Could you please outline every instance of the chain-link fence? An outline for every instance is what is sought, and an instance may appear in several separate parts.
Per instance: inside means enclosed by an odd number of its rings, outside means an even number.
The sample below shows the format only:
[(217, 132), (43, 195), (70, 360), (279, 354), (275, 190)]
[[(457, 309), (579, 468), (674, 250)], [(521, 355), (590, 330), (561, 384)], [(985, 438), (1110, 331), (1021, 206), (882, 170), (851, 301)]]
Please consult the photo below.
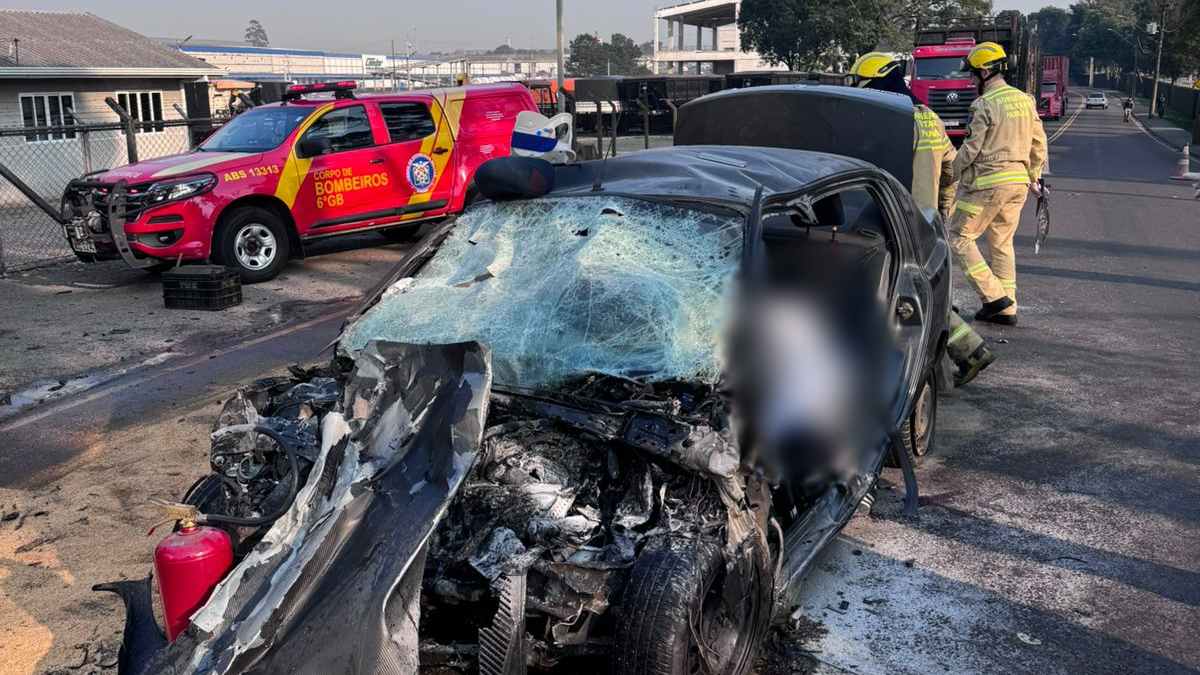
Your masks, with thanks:
[[(49, 127), (0, 128), (0, 163), (54, 207), (59, 207), (61, 196), (68, 182), (87, 173), (109, 169), (129, 163), (188, 151), (194, 143), (212, 130), (213, 121), (205, 120), (134, 121)], [(8, 181), (0, 178), (0, 275), (73, 257), (59, 224)]]

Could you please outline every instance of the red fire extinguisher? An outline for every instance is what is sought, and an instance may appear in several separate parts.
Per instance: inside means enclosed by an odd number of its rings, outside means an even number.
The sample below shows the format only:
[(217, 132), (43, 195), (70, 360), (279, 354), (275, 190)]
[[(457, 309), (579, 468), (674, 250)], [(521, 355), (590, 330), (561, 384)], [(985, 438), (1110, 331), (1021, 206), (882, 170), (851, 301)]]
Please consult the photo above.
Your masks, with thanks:
[(157, 546), (155, 552), (155, 574), (159, 587), (168, 640), (172, 641), (189, 626), (191, 616), (207, 601), (212, 591), (232, 567), (233, 557), (232, 541), (227, 533), (221, 529), (195, 524), (195, 509), (190, 507), (190, 514), (179, 518), (180, 529), (166, 536)]

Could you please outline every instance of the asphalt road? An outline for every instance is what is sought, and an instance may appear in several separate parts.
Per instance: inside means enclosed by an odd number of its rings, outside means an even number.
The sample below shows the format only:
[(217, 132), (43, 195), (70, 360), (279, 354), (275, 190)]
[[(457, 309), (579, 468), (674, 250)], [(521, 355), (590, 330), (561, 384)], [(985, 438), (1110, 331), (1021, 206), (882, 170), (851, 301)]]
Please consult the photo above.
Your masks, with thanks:
[[(901, 516), (898, 490), (885, 492), (872, 517), (853, 521), (810, 576), (802, 612), (827, 632), (805, 645), (824, 669), (864, 673), (1174, 673), (1200, 670), (1200, 421), (1200, 368), (1195, 355), (1200, 329), (1200, 202), (1192, 200), (1192, 186), (1168, 182), (1178, 156), (1122, 120), (1118, 107), (1082, 112), (1051, 147), (1053, 233), (1040, 256), (1033, 256), (1033, 205), (1027, 206), (1017, 237), (1019, 328), (982, 327), (1002, 358), (972, 385), (942, 399), (936, 452), (919, 471), (923, 499), (918, 519)], [(957, 302), (973, 312), (979, 301), (959, 282)]]
[(284, 366), (317, 360), (325, 346), (337, 337), (343, 318), (353, 308), (353, 303), (335, 307), (330, 314), (298, 323), (250, 340), (136, 370), (78, 396), (42, 406), (0, 423), (0, 436), (6, 440), (0, 451), (0, 488), (35, 488), (50, 482), (70, 468), (70, 461), (85, 451), (97, 436), (146, 425), (149, 420), (189, 409), (191, 403), (216, 395), (227, 395), (243, 383)]
[[(1082, 112), (1051, 147), (1054, 229), (1040, 256), (1032, 256), (1033, 210), (1028, 209), (1017, 239), (1021, 326), (1014, 329), (983, 328), (1002, 359), (968, 388), (942, 399), (937, 453), (921, 467), (922, 507), (915, 521), (899, 515), (899, 488), (883, 491), (873, 516), (855, 520), (821, 559), (808, 580), (801, 611), (818, 628), (807, 632), (802, 659), (818, 670), (862, 673), (997, 672), (1042, 673), (1188, 672), (1200, 667), (1200, 432), (1195, 337), (1200, 331), (1200, 208), (1189, 187), (1166, 182), (1177, 157), (1122, 120), (1117, 108)], [(335, 315), (213, 352), (131, 373), (91, 392), (0, 423), (0, 487), (31, 487), (55, 480), (99, 434), (155, 425), (260, 374), (316, 355), (341, 324)], [(958, 302), (972, 310), (978, 305), (959, 285)], [(900, 477), (889, 472), (884, 479), (898, 486)]]

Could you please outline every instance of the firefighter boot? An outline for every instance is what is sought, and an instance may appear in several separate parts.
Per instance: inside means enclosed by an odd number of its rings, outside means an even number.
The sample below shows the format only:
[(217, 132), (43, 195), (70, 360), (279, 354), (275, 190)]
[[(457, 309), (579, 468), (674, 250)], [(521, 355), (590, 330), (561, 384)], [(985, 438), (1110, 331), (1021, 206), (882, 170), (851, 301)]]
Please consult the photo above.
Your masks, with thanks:
[(966, 359), (962, 362), (956, 362), (959, 369), (954, 378), (955, 388), (963, 387), (974, 379), (981, 372), (995, 361), (997, 357), (985, 344), (980, 344), (978, 348)]
[(1005, 296), (993, 301), (984, 303), (980, 310), (975, 315), (975, 320), (982, 321), (1007, 326), (1017, 326), (1017, 318), (1016, 314), (1002, 314), (1003, 311), (1013, 306), (1013, 300)]
[(970, 381), (995, 360), (995, 355), (986, 347), (984, 339), (962, 320), (955, 307), (948, 316), (950, 333), (946, 345), (946, 353), (957, 368), (954, 381), (956, 387), (961, 387)]

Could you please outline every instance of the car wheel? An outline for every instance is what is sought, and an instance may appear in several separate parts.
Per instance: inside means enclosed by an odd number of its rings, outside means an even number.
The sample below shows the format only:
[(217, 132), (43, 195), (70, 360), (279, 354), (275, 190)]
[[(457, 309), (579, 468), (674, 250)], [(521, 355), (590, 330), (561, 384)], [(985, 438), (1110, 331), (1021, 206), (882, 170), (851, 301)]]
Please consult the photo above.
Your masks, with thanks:
[(930, 372), (921, 384), (912, 413), (902, 426), (900, 431), (905, 448), (915, 467), (934, 449), (939, 391), (938, 380), (935, 372)]
[(289, 254), (289, 240), (286, 227), (277, 214), (266, 208), (249, 206), (240, 208), (227, 217), (219, 228), (215, 240), (214, 251), (219, 262), (238, 271), (243, 283), (251, 284), (267, 281), (277, 276), (287, 262)]
[(690, 675), (702, 673), (741, 675), (749, 671), (769, 627), (773, 583), (765, 549), (751, 536), (731, 565), (727, 566), (721, 547), (711, 542), (675, 539), (647, 547), (635, 562), (616, 611), (616, 639), (611, 661), (611, 673), (635, 675)]

